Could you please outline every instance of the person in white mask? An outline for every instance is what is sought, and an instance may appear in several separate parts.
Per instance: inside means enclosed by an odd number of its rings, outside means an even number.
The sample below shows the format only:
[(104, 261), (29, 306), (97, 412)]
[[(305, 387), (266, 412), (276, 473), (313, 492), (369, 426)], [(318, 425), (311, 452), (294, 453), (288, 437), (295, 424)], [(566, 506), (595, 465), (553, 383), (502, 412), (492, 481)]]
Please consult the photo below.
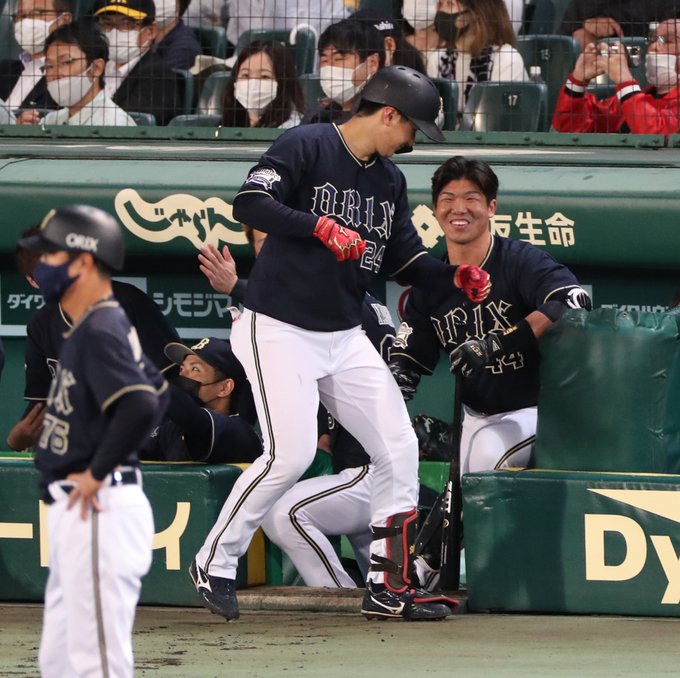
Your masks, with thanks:
[(157, 33), (155, 18), (155, 6), (153, 0), (99, 0), (93, 9), (93, 15), (109, 42), (109, 60), (106, 70), (105, 90), (117, 105), (127, 112), (138, 112), (152, 114), (159, 125), (163, 125), (180, 112), (178, 77), (160, 56), (152, 49)]
[(293, 58), (285, 46), (278, 43), (266, 42), (253, 42), (239, 53), (225, 92), (221, 125), (232, 127), (248, 127), (287, 128), (294, 127), (300, 123), (304, 102), (301, 86), (297, 77)]
[(156, 14), (156, 21), (158, 29), (155, 41), (156, 52), (164, 59), (167, 66), (172, 69), (181, 69), (188, 70), (193, 66), (196, 58), (202, 51), (201, 45), (192, 29), (185, 24), (182, 18), (190, 4), (191, 0), (155, 0)]
[[(36, 108), (45, 109), (56, 108), (56, 104), (48, 94), (42, 69), (44, 65), (45, 41), (50, 33), (59, 27), (72, 21), (69, 0), (19, 0), (12, 18), (14, 23), (14, 36), (22, 51), (19, 59), (0, 61), (0, 97), (9, 109)], [(36, 113), (35, 120), (40, 116)]]
[[(644, 90), (631, 72), (625, 48), (619, 43), (588, 44), (580, 56), (560, 93), (557, 101), (552, 124), (557, 131), (573, 133), (612, 132), (643, 134), (677, 134), (680, 130), (680, 64), (678, 58), (680, 51), (680, 17), (666, 20), (659, 24), (655, 34), (651, 36), (646, 58), (646, 76), (649, 86)], [(617, 87), (613, 96), (600, 100), (586, 90), (588, 83), (594, 78), (605, 73)]]
[(402, 15), (406, 23), (405, 27), (406, 40), (418, 50), (426, 62), (428, 52), (439, 48), (441, 39), (435, 28), (434, 21), (438, 4), (437, 0), (403, 0)]
[(103, 35), (90, 20), (81, 20), (63, 26), (52, 33), (46, 40), (45, 74), (49, 93), (61, 109), (47, 113), (41, 122), (45, 125), (80, 125), (135, 126), (133, 119), (113, 102), (105, 92), (103, 77), (108, 56), (108, 43)]
[[(341, 123), (350, 118), (353, 106), (363, 88), (373, 75), (385, 65), (385, 54), (383, 38), (379, 31), (368, 22), (354, 20), (350, 18), (331, 25), (321, 34), (318, 45), (320, 85), (326, 97), (318, 109), (312, 110), (305, 115), (304, 123), (333, 122)], [(306, 102), (308, 107), (313, 102)]]

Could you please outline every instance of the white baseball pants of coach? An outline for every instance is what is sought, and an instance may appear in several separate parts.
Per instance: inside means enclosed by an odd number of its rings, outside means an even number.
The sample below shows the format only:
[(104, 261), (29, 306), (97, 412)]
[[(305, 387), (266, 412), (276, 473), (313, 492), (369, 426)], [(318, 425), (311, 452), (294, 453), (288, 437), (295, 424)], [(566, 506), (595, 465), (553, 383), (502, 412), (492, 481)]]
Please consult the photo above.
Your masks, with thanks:
[(346, 535), (353, 548), (359, 568), (365, 579), (369, 563), (369, 552), (372, 535), (369, 525), (370, 519), (371, 496), (373, 492), (373, 467), (368, 465), (345, 469), (337, 474), (310, 478), (298, 483), (281, 497), (265, 516), (262, 527), (267, 537), (287, 554), (307, 586), (324, 587), (355, 588), (356, 584), (343, 567), (327, 535)]
[(91, 514), (82, 521), (79, 503), (67, 510), (67, 493), (48, 508), (49, 574), (46, 590), (43, 626), (39, 655), (40, 670), (43, 678), (130, 678), (133, 674), (132, 629), (143, 576), (148, 572), (151, 563), (154, 528), (151, 507), (140, 486), (133, 484), (115, 487), (102, 487), (97, 494), (104, 510)]
[[(309, 331), (246, 309), (232, 327), (231, 342), (235, 354), (242, 364), (251, 384), (264, 441), (264, 452), (237, 480), (215, 524), (197, 555), (197, 563), (210, 575), (235, 579), (238, 557), (244, 554), (254, 533), (271, 507), (299, 478), (313, 461), (317, 439), (317, 412), (320, 399), (329, 412), (365, 449), (374, 464), (374, 487), (371, 499), (371, 525), (383, 527), (390, 516), (415, 509), (417, 503), (418, 481), (418, 444), (400, 391), (388, 368), (360, 327), (336, 332)], [(386, 557), (385, 539), (371, 542), (371, 553)], [(383, 582), (383, 572), (368, 574), (371, 580)]]

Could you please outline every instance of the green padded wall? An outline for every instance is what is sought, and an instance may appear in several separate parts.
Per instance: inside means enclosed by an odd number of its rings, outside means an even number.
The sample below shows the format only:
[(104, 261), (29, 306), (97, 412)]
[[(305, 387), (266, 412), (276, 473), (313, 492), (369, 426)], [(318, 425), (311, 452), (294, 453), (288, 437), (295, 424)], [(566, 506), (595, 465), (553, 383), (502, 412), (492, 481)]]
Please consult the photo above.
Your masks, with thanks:
[(538, 406), (538, 422), (535, 461), (536, 468), (603, 471), (676, 473), (680, 471), (680, 380), (678, 360), (678, 315), (671, 313), (629, 312), (612, 309), (597, 309), (589, 314), (584, 311), (570, 311), (541, 338), (541, 387)]

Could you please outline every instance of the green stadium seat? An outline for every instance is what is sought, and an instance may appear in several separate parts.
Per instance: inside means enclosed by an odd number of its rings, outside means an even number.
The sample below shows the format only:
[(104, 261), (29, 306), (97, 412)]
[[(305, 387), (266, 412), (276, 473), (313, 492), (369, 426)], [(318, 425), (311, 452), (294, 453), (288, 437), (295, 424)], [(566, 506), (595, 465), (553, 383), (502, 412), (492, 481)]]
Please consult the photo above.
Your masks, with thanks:
[(0, 15), (0, 60), (13, 60), (18, 58), (21, 50), (18, 44), (14, 38), (14, 25), (9, 13), (3, 11)]
[(320, 79), (318, 74), (303, 74), (298, 78), (302, 87), (304, 98), (306, 112), (317, 108), (321, 100), (326, 97), (320, 85)]
[(173, 118), (168, 122), (168, 126), (195, 127), (218, 127), (221, 119), (221, 115), (197, 114), (191, 114), (187, 115), (180, 115)]
[(438, 90), (442, 101), (444, 117), (442, 130), (455, 130), (458, 122), (458, 105), (459, 91), (458, 82), (444, 78), (434, 78), (432, 79)]
[(208, 55), (223, 59), (227, 58), (228, 50), (228, 42), (225, 28), (218, 26), (211, 27), (191, 27), (200, 43), (203, 53)]
[(128, 115), (134, 120), (137, 126), (155, 126), (157, 123), (156, 119), (154, 115), (149, 113), (127, 111)]
[(228, 81), (231, 76), (230, 72), (226, 71), (217, 71), (208, 76), (203, 83), (198, 96), (198, 100), (195, 113), (199, 114), (222, 115), (224, 92)]
[(559, 33), (565, 11), (572, 0), (526, 0), (524, 12), (524, 24), (521, 33), (525, 35), (548, 34), (555, 34)]
[(189, 71), (181, 69), (173, 69), (173, 72), (178, 76), (178, 88), (181, 100), (181, 109), (184, 114), (189, 114), (193, 112), (195, 95), (194, 80), (193, 76)]
[(540, 67), (542, 78), (548, 86), (548, 115), (550, 120), (560, 91), (568, 75), (572, 71), (580, 52), (580, 45), (576, 39), (570, 36), (554, 34), (550, 35), (533, 35), (519, 36), (517, 42), (517, 48), (522, 56), (527, 72), (534, 66)]
[(547, 130), (547, 87), (546, 83), (526, 82), (482, 82), (474, 85), (471, 90), (461, 120), (460, 129), (467, 131), (511, 131), (534, 132)]
[[(257, 29), (246, 31), (240, 35), (236, 48), (237, 54), (253, 41), (267, 41), (278, 42), (288, 47), (294, 58), (298, 76), (313, 72), (315, 63), (317, 37), (313, 28), (301, 27), (298, 31)], [(291, 40), (291, 35), (294, 41)]]

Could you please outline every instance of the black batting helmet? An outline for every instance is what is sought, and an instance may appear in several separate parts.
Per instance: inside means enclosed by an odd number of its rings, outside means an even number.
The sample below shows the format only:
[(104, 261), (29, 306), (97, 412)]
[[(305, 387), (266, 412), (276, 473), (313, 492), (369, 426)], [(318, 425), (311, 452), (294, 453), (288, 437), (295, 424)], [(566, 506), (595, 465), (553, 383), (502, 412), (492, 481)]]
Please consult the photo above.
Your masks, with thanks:
[(90, 252), (94, 258), (113, 270), (120, 271), (124, 266), (125, 248), (122, 230), (115, 218), (101, 209), (87, 205), (72, 205), (63, 208), (50, 210), (41, 223), (39, 233), (20, 239), (18, 243), (22, 248), (44, 252), (62, 251), (75, 252)]
[(413, 69), (399, 65), (380, 69), (367, 83), (360, 94), (361, 101), (367, 101), (392, 106), (432, 140), (439, 141), (444, 141), (444, 136), (436, 123), (437, 118), (442, 108), (442, 101), (436, 86), (428, 77)]

